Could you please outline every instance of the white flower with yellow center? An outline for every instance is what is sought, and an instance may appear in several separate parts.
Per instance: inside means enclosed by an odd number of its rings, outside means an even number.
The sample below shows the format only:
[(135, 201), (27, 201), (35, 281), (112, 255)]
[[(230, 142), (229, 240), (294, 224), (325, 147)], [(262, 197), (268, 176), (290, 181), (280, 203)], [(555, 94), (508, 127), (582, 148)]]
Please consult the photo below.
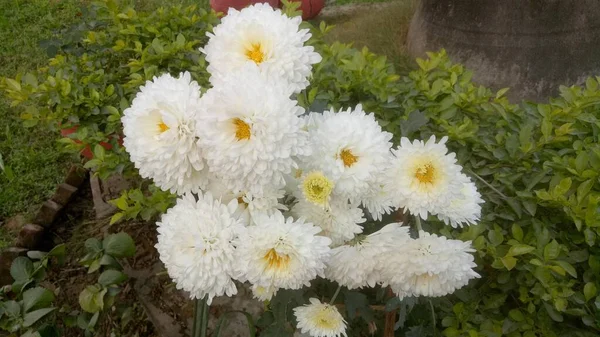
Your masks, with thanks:
[(290, 217), (286, 219), (280, 213), (256, 221), (257, 225), (248, 227), (244, 235), (240, 236), (237, 245), (237, 267), (239, 279), (243, 281), (248, 281), (255, 286), (296, 289), (309, 285), (311, 280), (322, 274), (325, 267), (324, 262), (330, 251), (329, 245), (332, 241), (325, 237), (316, 235), (322, 230), (309, 223), (305, 223), (301, 220), (295, 221)]
[(210, 41), (200, 50), (206, 55), (206, 59), (209, 64), (207, 69), (211, 75), (210, 80), (213, 85), (219, 85), (224, 77), (236, 72), (246, 65), (250, 64), (258, 68), (262, 76), (270, 80), (279, 79), (289, 84), (289, 94), (294, 92), (298, 93), (308, 86), (309, 82), (307, 78), (311, 75), (312, 65), (321, 61), (321, 56), (315, 52), (313, 46), (305, 46), (305, 42), (311, 37), (308, 29), (300, 29), (301, 17), (289, 18), (278, 9), (274, 9), (267, 4), (259, 3), (247, 7), (239, 11), (230, 8), (228, 14), (222, 18), (221, 23), (214, 28), (212, 33), (207, 33)]
[(475, 185), (470, 178), (463, 174), (459, 174), (459, 180), (461, 184), (460, 189), (460, 196), (453, 199), (443, 208), (436, 215), (447, 224), (455, 228), (469, 225), (476, 224), (481, 214), (481, 204), (484, 202)]
[(157, 186), (164, 190), (169, 190), (174, 193), (197, 192), (206, 185), (208, 178), (207, 170), (203, 158), (203, 152), (198, 143), (196, 132), (196, 116), (199, 112), (200, 87), (196, 82), (191, 80), (190, 74), (186, 72), (175, 78), (168, 74), (157, 77), (143, 85), (133, 101), (131, 107), (125, 109), (122, 119), (124, 136), (124, 146), (132, 161), (142, 177), (152, 179)]
[(326, 278), (350, 289), (366, 287), (374, 287), (381, 279), (380, 272), (380, 268), (386, 268), (385, 264), (391, 258), (392, 252), (396, 250), (406, 242), (410, 240), (407, 226), (404, 226), (400, 223), (392, 223), (385, 226), (378, 231), (367, 236), (360, 235), (350, 242), (346, 244), (332, 249), (332, 253), (327, 263), (327, 268), (325, 271)]
[(207, 298), (209, 305), (214, 297), (223, 295), (232, 296), (238, 292), (232, 279), (234, 272), (234, 266), (237, 264), (233, 242), (236, 238), (245, 228), (242, 222), (232, 215), (237, 210), (237, 204), (235, 200), (226, 205), (215, 199), (208, 193), (204, 195), (200, 193), (197, 202), (192, 194), (187, 194), (177, 200), (176, 205), (165, 213), (157, 224), (158, 240), (156, 246), (160, 259), (164, 263), (169, 275), (174, 281), (178, 289), (182, 289), (189, 292), (191, 297), (199, 299)]
[(253, 294), (254, 298), (260, 301), (269, 301), (273, 298), (272, 297), (276, 295), (278, 289), (272, 286), (268, 286), (252, 285), (251, 289)]
[(389, 160), (392, 134), (382, 131), (373, 114), (365, 114), (360, 104), (354, 110), (350, 109), (343, 111), (326, 111), (321, 114), (313, 113), (307, 118), (309, 125), (308, 129), (313, 147), (312, 153), (309, 157), (303, 158), (303, 166), (322, 172), (335, 183), (334, 194), (358, 203), (367, 192)]
[(445, 144), (448, 137), (444, 137), (437, 143), (434, 135), (426, 142), (416, 140), (412, 143), (406, 138), (402, 138), (400, 146), (393, 151), (395, 158), (392, 163), (387, 180), (386, 187), (394, 197), (395, 205), (405, 208), (412, 214), (427, 219), (428, 214), (436, 214), (446, 208), (453, 199), (461, 198), (461, 185), (459, 179), (461, 166), (457, 165), (454, 153), (449, 153)]
[(421, 296), (438, 297), (450, 294), (468, 284), (469, 280), (480, 277), (473, 269), (476, 265), (472, 254), (475, 250), (471, 246), (471, 241), (449, 240), (420, 230), (418, 239), (410, 240), (396, 250), (382, 266), (381, 270), (383, 275), (384, 284), (388, 284), (402, 296)]
[(343, 317), (335, 306), (327, 303), (321, 303), (317, 298), (310, 298), (310, 304), (294, 308), (294, 313), (298, 322), (297, 326), (303, 334), (307, 334), (313, 337), (334, 337), (347, 336), (346, 331), (346, 322)]
[(300, 184), (298, 189), (301, 194), (298, 199), (307, 201), (322, 208), (328, 207), (331, 196), (334, 186), (333, 182), (320, 171), (311, 171), (304, 175), (300, 179)]
[(225, 79), (223, 85), (212, 88), (202, 98), (202, 111), (199, 115), (198, 137), (205, 150), (205, 155), (210, 171), (232, 191), (250, 193), (254, 195), (262, 195), (265, 189), (272, 190), (283, 188), (285, 184), (284, 175), (291, 173), (292, 169), (297, 167), (295, 156), (309, 154), (308, 132), (302, 130), (304, 122), (299, 116), (305, 111), (284, 93), (283, 84), (266, 80), (257, 74), (257, 70), (251, 67), (246, 67), (233, 76)]
[(359, 207), (349, 204), (347, 200), (333, 200), (327, 207), (319, 206), (305, 200), (300, 200), (297, 204), (292, 207), (291, 212), (296, 217), (301, 218), (318, 226), (322, 229), (320, 235), (328, 237), (332, 240), (332, 245), (335, 246), (342, 244), (347, 241), (353, 239), (356, 234), (362, 233), (363, 228), (359, 224), (363, 223), (367, 220), (363, 216), (363, 212)]

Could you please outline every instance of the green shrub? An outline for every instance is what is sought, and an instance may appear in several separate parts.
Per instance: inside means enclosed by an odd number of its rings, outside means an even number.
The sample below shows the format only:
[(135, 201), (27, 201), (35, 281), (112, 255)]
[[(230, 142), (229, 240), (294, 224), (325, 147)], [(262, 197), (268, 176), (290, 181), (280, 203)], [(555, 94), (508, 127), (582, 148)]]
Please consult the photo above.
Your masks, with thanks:
[[(385, 304), (386, 310), (399, 309), (398, 333), (407, 336), (432, 336), (436, 328), (446, 336), (597, 336), (600, 331), (600, 247), (600, 179), (600, 101), (599, 78), (590, 78), (584, 87), (561, 88), (561, 96), (545, 104), (510, 104), (504, 96), (506, 90), (494, 91), (472, 84), (470, 74), (463, 66), (451, 63), (444, 52), (429, 55), (429, 59), (417, 61), (420, 68), (403, 77), (398, 76), (384, 57), (340, 43), (326, 45), (321, 39), (328, 29), (323, 23), (318, 29), (306, 24), (314, 32), (311, 42), (324, 58), (315, 68), (311, 86), (297, 97), (299, 103), (313, 111), (352, 106), (361, 102), (366, 110), (374, 112), (384, 128), (394, 134), (396, 143), (401, 137), (426, 138), (432, 134), (449, 137), (448, 145), (477, 184), (486, 202), (480, 224), (462, 229), (453, 229), (431, 219), (427, 225), (449, 237), (474, 241), (481, 278), (450, 298), (431, 301), (386, 299), (385, 289), (376, 289), (368, 296), (355, 292), (344, 292), (346, 306), (361, 314), (350, 323), (355, 331), (366, 330), (365, 322), (381, 316), (371, 315), (369, 305)], [(85, 27), (77, 26), (75, 33), (85, 37), (53, 45), (59, 54), (37, 72), (0, 81), (0, 86), (20, 109), (26, 126), (42, 125), (52, 128), (67, 128), (78, 124), (78, 131), (62, 141), (67, 149), (79, 151), (88, 143), (96, 156), (85, 164), (103, 178), (115, 173), (136, 174), (119, 142), (122, 113), (142, 83), (163, 72), (177, 73), (186, 70), (204, 87), (208, 86), (204, 59), (198, 49), (206, 40), (206, 34), (218, 20), (214, 14), (194, 7), (162, 9), (152, 13), (142, 13), (120, 8), (111, 0), (94, 5)], [(168, 194), (150, 193), (133, 190), (114, 202), (121, 205), (120, 217), (133, 218), (139, 215), (150, 218), (173, 201)], [(286, 306), (293, 294), (282, 292), (289, 299), (275, 298), (272, 304)], [(437, 320), (433, 326), (430, 318), (429, 303), (435, 304)], [(268, 318), (260, 319), (266, 331), (275, 331)], [(109, 143), (113, 148), (107, 151), (100, 142)]]

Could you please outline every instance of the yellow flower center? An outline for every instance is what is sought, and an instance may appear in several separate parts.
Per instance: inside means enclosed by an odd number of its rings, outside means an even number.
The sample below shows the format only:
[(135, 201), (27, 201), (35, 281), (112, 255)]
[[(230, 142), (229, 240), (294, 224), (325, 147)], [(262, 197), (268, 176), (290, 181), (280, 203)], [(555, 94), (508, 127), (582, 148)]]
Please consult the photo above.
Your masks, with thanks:
[(418, 167), (416, 171), (415, 176), (421, 183), (433, 183), (435, 176), (435, 169), (431, 163), (427, 163)]
[(160, 132), (162, 133), (167, 131), (168, 129), (169, 131), (169, 127), (161, 120), (159, 124), (158, 122), (158, 127)]
[(264, 256), (263, 259), (267, 264), (267, 269), (273, 270), (280, 270), (287, 269), (290, 261), (290, 256), (283, 254), (279, 255), (275, 249), (271, 248)]
[(245, 122), (239, 118), (234, 118), (233, 121), (232, 121), (235, 127), (235, 136), (238, 141), (250, 139), (251, 135), (251, 130), (250, 125)]
[(328, 199), (333, 189), (334, 185), (331, 181), (320, 172), (310, 172), (306, 177), (303, 182), (302, 187), (304, 195), (308, 201), (319, 205), (323, 205), (327, 204)]
[(353, 154), (351, 150), (347, 149), (343, 149), (340, 153), (339, 157), (341, 158), (343, 162), (345, 167), (350, 167), (357, 162), (358, 158), (358, 157)]
[(335, 313), (335, 309), (334, 309), (329, 305), (325, 305), (322, 310), (321, 310), (315, 315), (314, 320), (315, 325), (324, 330), (329, 330), (336, 329), (339, 324), (339, 319), (336, 319)]
[(251, 45), (251, 48), (246, 50), (246, 55), (248, 59), (253, 61), (257, 64), (263, 63), (264, 59), (264, 52), (262, 51), (262, 47), (260, 43), (256, 43)]

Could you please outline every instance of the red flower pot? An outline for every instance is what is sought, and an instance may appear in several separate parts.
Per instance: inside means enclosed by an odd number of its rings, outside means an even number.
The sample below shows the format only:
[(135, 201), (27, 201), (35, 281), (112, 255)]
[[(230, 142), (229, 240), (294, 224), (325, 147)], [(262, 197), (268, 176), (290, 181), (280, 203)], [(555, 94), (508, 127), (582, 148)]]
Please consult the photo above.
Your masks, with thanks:
[(226, 15), (229, 8), (233, 8), (239, 10), (240, 10), (250, 5), (257, 3), (267, 3), (274, 8), (278, 8), (280, 4), (280, 0), (210, 0), (210, 4), (213, 10), (220, 12)]
[[(89, 144), (85, 144), (84, 150), (81, 150), (80, 154), (87, 159), (93, 159), (94, 155)], [(77, 131), (79, 126), (76, 125), (70, 128), (61, 129), (60, 133), (62, 137), (67, 137)], [(109, 143), (103, 142), (98, 143), (107, 150), (111, 150), (113, 146)], [(118, 140), (119, 145), (123, 144), (122, 136), (120, 136)], [(82, 144), (82, 141), (78, 139), (73, 139), (75, 143)]]
[(323, 8), (325, 4), (325, 0), (296, 0), (301, 2), (300, 10), (302, 10), (302, 16), (303, 20), (308, 20), (312, 19), (318, 15), (321, 11)]

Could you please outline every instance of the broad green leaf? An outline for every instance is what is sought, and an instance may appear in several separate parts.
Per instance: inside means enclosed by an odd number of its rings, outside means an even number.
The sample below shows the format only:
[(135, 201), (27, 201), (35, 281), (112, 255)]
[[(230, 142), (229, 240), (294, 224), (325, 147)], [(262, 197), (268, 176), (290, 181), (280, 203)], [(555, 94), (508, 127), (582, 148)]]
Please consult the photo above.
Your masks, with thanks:
[(50, 291), (42, 287), (36, 287), (27, 290), (23, 294), (23, 308), (24, 312), (28, 312), (33, 309), (46, 307), (50, 305), (54, 299), (54, 294)]
[(104, 296), (108, 290), (105, 288), (103, 288), (97, 285), (92, 286), (88, 286), (80, 293), (79, 298), (79, 304), (83, 310), (89, 313), (95, 313), (99, 311), (104, 309)]
[(23, 326), (25, 327), (29, 327), (36, 323), (40, 319), (56, 309), (57, 308), (43, 308), (25, 314), (24, 317), (24, 321)]
[(555, 259), (559, 256), (560, 252), (560, 247), (557, 241), (556, 240), (552, 240), (551, 242), (547, 244), (544, 248), (544, 258), (546, 261)]
[(523, 244), (516, 244), (509, 249), (508, 255), (513, 256), (523, 255), (531, 252), (535, 250), (535, 247)]
[(597, 289), (595, 283), (591, 282), (589, 282), (585, 284), (583, 292), (585, 297), (585, 300), (588, 301), (594, 297), (595, 297), (597, 293)]
[(25, 257), (19, 256), (13, 262), (11, 266), (10, 273), (15, 281), (26, 281), (30, 279), (33, 275), (34, 268), (31, 260)]
[(127, 275), (126, 275), (120, 271), (110, 269), (112, 270), (106, 270), (102, 273), (98, 279), (98, 283), (104, 286), (117, 285), (127, 280)]
[(574, 278), (577, 278), (577, 273), (574, 267), (569, 263), (565, 261), (561, 260), (558, 260), (554, 261), (555, 264), (561, 267), (570, 275)]
[(504, 256), (506, 257), (502, 257), (501, 260), (502, 264), (507, 268), (505, 269), (511, 270), (516, 266), (517, 260), (517, 259), (512, 256)]
[(96, 238), (90, 238), (85, 241), (84, 245), (87, 251), (94, 253), (98, 253), (98, 252), (102, 251), (102, 242)]
[(135, 246), (134, 242), (130, 236), (127, 233), (122, 232), (110, 235), (103, 240), (103, 247), (106, 253), (116, 258), (131, 257), (135, 254)]
[(512, 226), (511, 231), (514, 238), (518, 241), (522, 241), (524, 236), (523, 231), (520, 225), (519, 225), (515, 223)]

